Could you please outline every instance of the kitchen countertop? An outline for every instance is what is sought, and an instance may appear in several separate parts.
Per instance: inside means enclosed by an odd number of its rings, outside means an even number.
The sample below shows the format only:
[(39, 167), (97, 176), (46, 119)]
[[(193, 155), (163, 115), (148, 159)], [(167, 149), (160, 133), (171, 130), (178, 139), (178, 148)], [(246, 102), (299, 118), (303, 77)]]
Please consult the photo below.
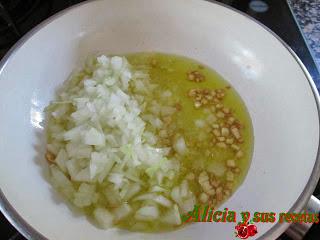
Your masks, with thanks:
[(288, 0), (290, 6), (303, 33), (307, 43), (313, 56), (317, 66), (320, 70), (320, 0)]
[[(299, 26), (304, 36), (311, 53), (312, 54), (319, 71), (320, 71), (320, 0), (287, 0), (289, 4)], [(320, 231), (320, 227), (314, 224), (304, 238), (305, 240), (310, 239), (319, 239)], [(319, 181), (316, 192), (314, 194), (320, 190), (320, 181)], [(318, 85), (318, 89), (320, 93), (320, 90)], [(320, 195), (317, 195), (319, 199)]]

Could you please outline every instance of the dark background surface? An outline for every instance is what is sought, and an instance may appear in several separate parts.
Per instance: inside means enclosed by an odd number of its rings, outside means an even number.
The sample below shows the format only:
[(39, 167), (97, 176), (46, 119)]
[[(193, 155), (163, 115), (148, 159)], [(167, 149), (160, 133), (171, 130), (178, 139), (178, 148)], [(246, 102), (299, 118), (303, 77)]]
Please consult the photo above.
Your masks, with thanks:
[[(250, 5), (250, 0), (220, 0), (219, 2), (225, 3), (246, 13), (253, 17), (267, 26), (285, 41), (299, 57), (305, 65), (317, 86), (320, 90), (320, 78), (319, 73), (306, 44), (285, 0), (264, 0), (265, 5)], [(11, 46), (27, 32), (39, 23), (50, 16), (59, 11), (77, 3), (82, 2), (81, 0), (0, 0), (0, 57), (1, 59)], [(8, 222), (0, 213), (0, 240), (25, 240)], [(315, 224), (305, 238), (308, 240), (320, 240), (320, 228)], [(320, 192), (319, 184), (314, 194), (319, 196)], [(284, 234), (279, 238), (282, 240), (290, 239)]]

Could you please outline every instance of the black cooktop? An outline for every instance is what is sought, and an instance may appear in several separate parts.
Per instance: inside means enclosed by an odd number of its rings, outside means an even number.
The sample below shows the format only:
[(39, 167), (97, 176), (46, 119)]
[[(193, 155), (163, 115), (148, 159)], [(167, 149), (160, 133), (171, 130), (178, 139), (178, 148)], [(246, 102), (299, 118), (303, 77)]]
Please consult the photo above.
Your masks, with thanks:
[[(307, 68), (314, 80), (319, 90), (320, 88), (320, 76), (312, 57), (296, 22), (286, 1), (284, 0), (219, 0), (219, 1), (242, 11), (248, 14), (264, 24), (281, 37), (297, 54)], [(27, 32), (42, 21), (57, 12), (70, 6), (83, 1), (84, 0), (0, 0), (0, 60), (14, 43), (22, 37)], [(0, 213), (0, 240), (24, 240), (25, 238), (20, 235)], [(304, 239), (320, 239), (320, 228), (314, 226)], [(319, 183), (314, 195), (320, 195), (320, 186)], [(282, 240), (291, 239), (284, 234), (279, 238)]]

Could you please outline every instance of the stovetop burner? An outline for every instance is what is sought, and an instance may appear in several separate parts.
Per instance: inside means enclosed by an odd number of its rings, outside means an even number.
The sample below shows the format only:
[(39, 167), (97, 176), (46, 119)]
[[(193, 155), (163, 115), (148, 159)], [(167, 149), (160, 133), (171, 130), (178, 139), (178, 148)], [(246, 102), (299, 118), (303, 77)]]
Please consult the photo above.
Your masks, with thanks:
[(0, 57), (23, 35), (37, 24), (49, 16), (51, 11), (51, 0), (44, 1), (42, 0), (1, 0), (0, 3)]
[[(320, 78), (319, 73), (297, 24), (286, 1), (282, 0), (218, 0), (218, 1), (229, 5), (244, 12), (253, 17), (267, 26), (282, 38), (297, 54), (307, 68), (314, 80), (319, 90), (320, 88)], [(82, 0), (0, 0), (0, 60), (11, 46), (27, 32), (46, 18), (63, 9), (72, 5), (84, 1)], [(10, 224), (0, 212), (0, 240), (25, 240)], [(318, 233), (308, 235), (307, 239), (319, 239), (320, 227)], [(319, 183), (314, 195), (320, 195), (320, 186)], [(282, 235), (281, 240), (290, 239), (286, 236)]]
[(8, 51), (10, 47), (26, 33), (42, 21), (57, 12), (75, 3), (81, 2), (82, 1), (60, 0), (0, 0), (0, 59)]
[(2, 1), (2, 5), (4, 9), (8, 12), (9, 17), (13, 19), (11, 20), (15, 22), (18, 24), (19, 24), (34, 11), (37, 6), (41, 1), (39, 0), (9, 0), (11, 1), (5, 0), (7, 1)]

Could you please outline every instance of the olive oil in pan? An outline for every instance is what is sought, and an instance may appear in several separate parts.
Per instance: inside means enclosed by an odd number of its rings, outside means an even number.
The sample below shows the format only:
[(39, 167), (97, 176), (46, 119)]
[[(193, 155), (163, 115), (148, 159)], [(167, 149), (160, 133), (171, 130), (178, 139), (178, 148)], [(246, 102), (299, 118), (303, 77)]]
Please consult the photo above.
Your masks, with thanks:
[[(150, 83), (157, 86), (154, 91), (147, 93), (144, 97), (147, 106), (141, 115), (153, 115), (156, 111), (152, 106), (155, 102), (157, 106), (168, 106), (173, 112), (168, 116), (158, 113), (163, 124), (159, 129), (148, 124), (147, 129), (155, 134), (158, 138), (157, 143), (158, 147), (167, 147), (171, 148), (169, 157), (179, 159), (180, 165), (180, 175), (175, 178), (173, 182), (168, 181), (163, 183), (163, 188), (169, 188), (178, 184), (186, 178), (191, 190), (195, 195), (197, 204), (204, 205), (209, 205), (215, 208), (230, 197), (243, 181), (250, 165), (253, 149), (253, 130), (250, 117), (243, 101), (231, 85), (213, 70), (201, 63), (185, 57), (159, 53), (135, 53), (126, 56), (133, 68), (147, 70), (150, 76)], [(154, 222), (139, 222), (131, 215), (117, 225), (122, 228), (137, 231), (155, 232), (172, 230), (176, 228), (158, 221)], [(186, 152), (181, 154), (175, 146), (179, 140), (183, 138)], [(160, 212), (165, 211), (165, 207), (161, 207)], [(132, 93), (134, 96), (136, 90), (132, 89)]]

